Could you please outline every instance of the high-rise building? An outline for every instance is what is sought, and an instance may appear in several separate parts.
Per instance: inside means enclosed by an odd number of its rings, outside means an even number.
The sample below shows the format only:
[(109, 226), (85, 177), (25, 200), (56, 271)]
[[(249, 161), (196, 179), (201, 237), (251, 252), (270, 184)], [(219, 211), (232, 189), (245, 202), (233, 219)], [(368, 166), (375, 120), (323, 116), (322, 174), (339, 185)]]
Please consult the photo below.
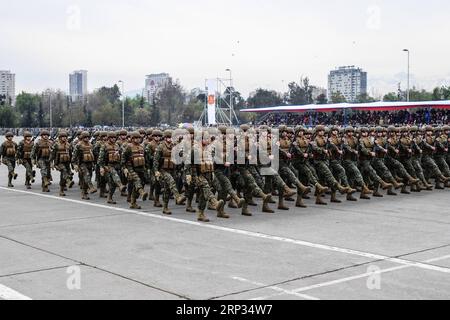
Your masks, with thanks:
[(69, 93), (71, 97), (72, 101), (76, 101), (83, 97), (83, 96), (87, 95), (87, 71), (85, 70), (79, 70), (75, 71), (69, 75)]
[(15, 74), (11, 73), (10, 71), (0, 70), (0, 99), (1, 99), (8, 104), (13, 105), (14, 107), (16, 98), (15, 93)]
[(357, 68), (354, 66), (344, 66), (330, 72), (328, 79), (328, 100), (331, 101), (333, 95), (338, 93), (338, 92), (344, 96), (347, 102), (356, 102), (358, 97), (363, 94), (367, 94), (367, 72), (364, 72), (361, 68)]
[(146, 76), (145, 82), (144, 93), (144, 97), (150, 104), (153, 103), (155, 97), (158, 91), (162, 88), (169, 82), (171, 78), (170, 78), (169, 74), (165, 73), (162, 73), (158, 74), (151, 74)]

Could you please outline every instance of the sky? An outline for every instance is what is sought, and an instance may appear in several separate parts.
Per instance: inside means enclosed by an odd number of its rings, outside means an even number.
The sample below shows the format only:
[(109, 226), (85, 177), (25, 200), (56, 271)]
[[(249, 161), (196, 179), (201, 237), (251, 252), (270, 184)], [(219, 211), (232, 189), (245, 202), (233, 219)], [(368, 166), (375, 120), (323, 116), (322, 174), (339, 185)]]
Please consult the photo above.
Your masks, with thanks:
[(312, 84), (326, 88), (328, 71), (340, 66), (356, 65), (367, 71), (369, 93), (377, 95), (396, 90), (399, 82), (406, 88), (407, 56), (403, 49), (408, 48), (411, 53), (411, 83), (419, 88), (431, 89), (439, 85), (450, 85), (450, 23), (450, 2), (443, 0), (398, 0), (394, 1), (378, 0), (329, 0), (315, 1), (293, 0), (230, 0), (226, 1), (200, 0), (183, 1), (179, 0), (131, 0), (125, 1), (107, 0), (35, 0), (0, 0), (1, 15), (0, 20), (0, 70), (10, 70), (16, 74), (16, 91), (39, 92), (48, 88), (68, 90), (70, 72), (80, 69), (88, 69), (88, 90), (112, 85), (123, 79), (126, 92), (143, 88), (146, 74), (166, 72), (180, 81), (185, 89), (204, 87), (205, 79), (230, 76), (225, 70), (231, 69), (235, 88), (245, 96), (261, 87), (285, 92), (290, 81), (299, 81), (301, 77), (309, 77)]

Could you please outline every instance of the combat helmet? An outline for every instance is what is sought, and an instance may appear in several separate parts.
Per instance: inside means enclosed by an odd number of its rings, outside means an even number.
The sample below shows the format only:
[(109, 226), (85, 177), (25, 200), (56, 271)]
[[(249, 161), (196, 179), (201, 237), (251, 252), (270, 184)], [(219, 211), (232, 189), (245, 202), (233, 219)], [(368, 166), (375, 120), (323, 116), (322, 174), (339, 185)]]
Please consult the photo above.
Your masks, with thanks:
[(65, 130), (61, 130), (58, 134), (58, 138), (67, 137), (68, 137), (68, 135), (66, 131)]
[(40, 132), (40, 136), (50, 136), (50, 135), (49, 131), (45, 130), (43, 130)]
[(11, 132), (7, 132), (5, 135), (6, 138), (10, 137), (14, 137), (14, 134)]
[(24, 139), (25, 138), (30, 137), (32, 137), (32, 136), (31, 132), (27, 131), (26, 130), (23, 134)]
[(172, 136), (172, 131), (170, 130), (165, 130), (163, 134), (164, 138), (171, 138)]

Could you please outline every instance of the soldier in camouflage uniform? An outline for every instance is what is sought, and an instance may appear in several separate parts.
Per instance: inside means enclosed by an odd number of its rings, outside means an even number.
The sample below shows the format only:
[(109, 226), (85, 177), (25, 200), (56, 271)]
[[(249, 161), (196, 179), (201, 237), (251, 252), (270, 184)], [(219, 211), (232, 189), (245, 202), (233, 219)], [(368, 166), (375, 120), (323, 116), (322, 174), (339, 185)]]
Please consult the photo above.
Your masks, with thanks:
[[(418, 179), (418, 175), (416, 171), (412, 161), (413, 153), (413, 140), (411, 136), (407, 127), (403, 127), (399, 129), (401, 135), (399, 141), (399, 160), (403, 165), (407, 171), (413, 178)], [(427, 188), (423, 187), (421, 181), (416, 184), (411, 184), (411, 192), (419, 192)]]
[(211, 221), (206, 216), (204, 212), (208, 203), (217, 211), (217, 217), (221, 218), (228, 219), (229, 215), (224, 212), (224, 208), (225, 200), (217, 200), (212, 191), (211, 192), (214, 176), (214, 171), (213, 148), (209, 148), (211, 141), (211, 137), (207, 131), (203, 131), (202, 142), (194, 142), (194, 147), (184, 154), (186, 170), (186, 179), (188, 186), (192, 183), (194, 175), (200, 192), (198, 207), (198, 221), (207, 222)]
[[(436, 133), (437, 131), (437, 136), (435, 142), (436, 150), (434, 156), (434, 160), (444, 176), (448, 178), (450, 177), (450, 170), (449, 166), (446, 161), (446, 158), (448, 154), (449, 145), (448, 142), (448, 136), (441, 128), (437, 128)], [(450, 182), (447, 181), (445, 186), (450, 187)]]
[(170, 215), (172, 214), (168, 207), (171, 191), (176, 198), (176, 204), (180, 205), (184, 204), (186, 198), (180, 194), (178, 190), (174, 179), (175, 175), (175, 163), (172, 158), (172, 150), (173, 146), (172, 137), (172, 133), (169, 129), (164, 132), (164, 140), (158, 146), (155, 152), (154, 156), (153, 169), (154, 167), (156, 181), (160, 182), (164, 189), (163, 194), (163, 214)]
[(96, 142), (95, 143), (93, 147), (93, 153), (94, 157), (96, 181), (97, 185), (97, 189), (100, 191), (99, 196), (101, 198), (107, 198), (106, 191), (107, 179), (105, 175), (101, 175), (100, 171), (100, 167), (98, 163), (98, 160), (101, 148), (103, 147), (106, 142), (108, 138), (108, 133), (103, 131), (101, 131), (97, 136)]
[[(447, 136), (447, 143), (449, 147), (450, 145), (450, 126), (447, 125), (443, 127), (444, 134)], [(448, 165), (450, 166), (450, 147), (447, 153), (446, 160)]]
[(393, 185), (384, 181), (377, 173), (371, 164), (376, 155), (375, 150), (375, 145), (374, 141), (369, 136), (369, 129), (363, 126), (360, 130), (360, 135), (361, 135), (358, 147), (360, 158), (360, 163), (361, 173), (364, 177), (368, 177), (374, 185), (375, 192), (374, 193), (374, 197), (378, 197), (382, 196), (379, 192), (379, 187), (381, 186), (383, 190), (389, 190), (390, 193), (394, 192), (392, 191)]
[(426, 173), (426, 176), (435, 178), (436, 184), (436, 189), (443, 189), (442, 183), (447, 183), (450, 179), (450, 178), (444, 176), (442, 172), (437, 165), (433, 158), (433, 154), (436, 152), (435, 139), (433, 135), (433, 128), (430, 126), (426, 126), (425, 129), (426, 135), (422, 142), (421, 146), (420, 146), (423, 151), (422, 160), (422, 165)]
[(8, 187), (13, 188), (12, 179), (17, 179), (17, 173), (15, 173), (16, 160), (17, 144), (13, 140), (14, 135), (10, 132), (7, 132), (5, 136), (7, 140), (1, 144), (0, 149), (0, 157), (1, 159), (0, 164), (2, 163), (6, 165), (8, 169)]
[[(281, 135), (279, 150), (279, 171), (280, 175), (287, 185), (291, 185), (296, 186), (297, 190), (297, 196), (296, 207), (306, 208), (306, 206), (303, 202), (303, 196), (309, 194), (311, 191), (311, 189), (302, 184), (295, 174), (290, 168), (290, 163), (292, 159), (292, 154), (290, 153), (291, 145), (291, 141), (288, 136), (286, 131), (280, 131)], [(283, 204), (283, 200), (284, 196), (283, 192), (279, 192), (279, 199), (278, 210), (289, 210), (289, 208)]]
[(40, 134), (41, 138), (34, 145), (32, 151), (31, 156), (33, 163), (33, 165), (37, 165), (41, 172), (42, 182), (42, 192), (51, 192), (48, 188), (51, 183), (51, 173), (50, 158), (52, 143), (49, 138), (51, 134), (47, 130), (43, 130)]
[(73, 188), (73, 177), (70, 165), (72, 156), (69, 142), (67, 141), (68, 135), (66, 131), (60, 131), (58, 135), (58, 140), (52, 145), (50, 158), (51, 168), (60, 171), (60, 190), (59, 194), (62, 198), (66, 196), (65, 191), (66, 187)]
[(98, 159), (98, 163), (100, 175), (106, 179), (108, 184), (109, 190), (107, 199), (107, 203), (112, 204), (116, 204), (113, 198), (116, 188), (118, 188), (122, 192), (126, 191), (126, 186), (122, 184), (120, 174), (122, 170), (121, 165), (121, 149), (117, 142), (117, 134), (114, 132), (109, 132), (108, 134), (106, 143), (103, 144), (100, 150)]
[(412, 156), (411, 158), (412, 164), (417, 175), (417, 178), (421, 181), (421, 185), (423, 185), (425, 189), (430, 191), (433, 190), (433, 186), (427, 182), (424, 173), (421, 162), (422, 160), (422, 154), (423, 152), (420, 146), (422, 145), (423, 137), (419, 130), (418, 126), (413, 126), (410, 128), (412, 143)]
[(342, 163), (347, 173), (349, 179), (352, 184), (357, 187), (361, 188), (361, 192), (360, 197), (362, 199), (369, 200), (370, 198), (368, 195), (372, 193), (365, 182), (361, 173), (358, 167), (358, 161), (359, 155), (358, 146), (358, 142), (357, 138), (353, 136), (355, 130), (351, 127), (345, 128), (345, 137), (343, 138), (342, 145), (343, 159)]
[[(350, 187), (348, 176), (352, 178), (346, 171), (346, 170), (343, 166), (342, 158), (343, 154), (343, 141), (339, 134), (339, 129), (335, 126), (331, 128), (327, 147), (329, 151), (330, 161), (330, 167), (333, 174), (337, 181), (338, 181), (345, 187)], [(351, 193), (347, 193), (347, 201), (358, 201)], [(366, 189), (361, 194), (361, 199), (371, 199), (366, 195), (370, 193), (368, 193)], [(358, 187), (362, 188), (365, 186), (359, 184)], [(352, 183), (356, 180), (352, 179)], [(350, 173), (355, 173), (353, 172), (350, 171)]]
[(72, 156), (72, 163), (74, 167), (75, 172), (79, 172), (81, 193), (82, 200), (90, 200), (88, 193), (92, 194), (97, 192), (97, 190), (94, 186), (92, 182), (92, 175), (94, 167), (94, 156), (92, 150), (92, 145), (90, 142), (90, 138), (89, 133), (85, 131), (80, 136), (80, 140), (74, 148)]
[(158, 146), (160, 144), (163, 133), (160, 130), (156, 129), (152, 130), (151, 139), (147, 145), (145, 150), (146, 160), (149, 165), (150, 194), (149, 199), (153, 198), (154, 202), (154, 207), (162, 208), (162, 205), (160, 202), (161, 190), (161, 186), (160, 182), (156, 180), (153, 167), (155, 153)]
[(291, 145), (290, 152), (292, 156), (292, 163), (293, 165), (299, 173), (299, 176), (306, 180), (304, 180), (304, 185), (311, 185), (315, 187), (316, 205), (327, 205), (327, 203), (322, 200), (322, 195), (329, 190), (320, 184), (316, 176), (311, 169), (311, 167), (308, 160), (309, 158), (310, 140), (305, 136), (306, 129), (302, 127), (297, 128), (296, 137), (295, 141)]
[(142, 208), (137, 203), (137, 199), (142, 196), (142, 201), (146, 201), (148, 197), (148, 193), (144, 191), (145, 183), (145, 177), (146, 165), (144, 148), (141, 144), (142, 137), (139, 132), (134, 132), (130, 135), (131, 139), (131, 143), (125, 144), (121, 160), (121, 165), (125, 168), (126, 172), (125, 175), (128, 176), (128, 180), (132, 185), (133, 187), (130, 193), (130, 208), (139, 210)]
[(337, 199), (336, 195), (336, 191), (338, 191), (342, 194), (350, 194), (355, 192), (355, 190), (349, 187), (343, 187), (334, 177), (332, 173), (329, 168), (329, 152), (327, 148), (327, 143), (325, 135), (325, 126), (320, 125), (315, 128), (316, 136), (313, 142), (310, 143), (311, 148), (314, 158), (314, 163), (317, 173), (322, 180), (330, 187), (332, 191), (331, 198), (331, 203), (341, 203), (341, 201)]
[(401, 191), (402, 194), (411, 194), (406, 189), (408, 183), (411, 185), (416, 184), (421, 181), (414, 178), (410, 175), (402, 164), (398, 159), (400, 151), (399, 150), (399, 140), (396, 133), (399, 133), (399, 129), (391, 125), (388, 129), (389, 133), (389, 137), (386, 144), (387, 154), (385, 159), (385, 163), (391, 172), (396, 175), (403, 179), (404, 185)]
[(25, 185), (27, 189), (31, 189), (31, 184), (35, 182), (35, 176), (36, 172), (34, 172), (31, 158), (31, 154), (33, 147), (34, 143), (32, 140), (32, 134), (26, 130), (23, 135), (23, 140), (19, 142), (18, 146), (16, 160), (17, 158), (17, 164), (25, 166), (26, 174), (25, 181)]

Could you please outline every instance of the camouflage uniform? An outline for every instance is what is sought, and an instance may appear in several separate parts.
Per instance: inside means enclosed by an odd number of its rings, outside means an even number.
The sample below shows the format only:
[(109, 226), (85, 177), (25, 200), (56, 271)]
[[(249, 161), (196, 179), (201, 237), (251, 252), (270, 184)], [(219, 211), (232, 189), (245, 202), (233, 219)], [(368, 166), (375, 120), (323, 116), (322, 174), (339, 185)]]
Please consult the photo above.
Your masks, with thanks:
[(432, 136), (433, 130), (432, 126), (428, 126), (424, 129), (427, 133), (420, 146), (423, 150), (422, 161), (422, 165), (425, 171), (426, 177), (432, 177), (436, 179), (436, 187), (441, 190), (440, 182), (447, 182), (448, 180), (443, 174), (437, 165), (434, 159), (433, 160), (433, 155), (436, 150), (435, 143), (435, 139), (433, 135)]
[(34, 142), (31, 140), (32, 136), (30, 132), (24, 132), (24, 139), (19, 143), (17, 151), (17, 157), (16, 157), (18, 164), (22, 164), (25, 168), (26, 172), (25, 183), (27, 189), (31, 189), (31, 183), (34, 183), (34, 180), (36, 172), (33, 169), (31, 157), (31, 153), (33, 148)]
[(8, 168), (8, 187), (14, 187), (12, 184), (12, 179), (17, 179), (17, 174), (15, 173), (16, 159), (17, 145), (13, 140), (12, 142), (13, 135), (10, 131), (6, 135), (7, 140), (0, 146), (0, 151), (1, 163), (5, 164)]
[(95, 172), (97, 187), (100, 191), (99, 197), (103, 198), (107, 198), (106, 193), (107, 177), (105, 175), (101, 175), (100, 172), (100, 167), (98, 163), (98, 159), (100, 154), (101, 147), (102, 148), (106, 142), (107, 138), (107, 132), (100, 132), (94, 146), (93, 147), (93, 151), (95, 167)]
[(50, 135), (48, 131), (41, 131), (41, 139), (35, 143), (32, 150), (31, 157), (33, 161), (33, 164), (37, 163), (37, 167), (41, 170), (42, 183), (42, 192), (49, 192), (48, 186), (50, 185), (51, 177), (51, 173), (50, 158), (52, 143), (48, 138)]
[(66, 196), (64, 192), (66, 187), (73, 187), (73, 177), (70, 165), (72, 156), (70, 152), (70, 144), (67, 140), (63, 142), (62, 139), (67, 137), (67, 132), (63, 131), (59, 133), (59, 140), (52, 145), (50, 159), (51, 167), (57, 169), (60, 173), (60, 196)]
[(444, 176), (449, 177), (450, 177), (450, 170), (449, 166), (446, 161), (446, 159), (448, 152), (448, 136), (443, 133), (437, 137), (435, 141), (436, 143), (436, 151), (434, 155), (434, 160)]
[(161, 186), (160, 182), (156, 180), (153, 167), (155, 153), (160, 140), (159, 140), (162, 136), (162, 132), (159, 130), (152, 130), (152, 135), (153, 139), (148, 142), (145, 148), (145, 153), (146, 161), (150, 164), (148, 170), (150, 189), (149, 198), (154, 200), (154, 207), (162, 207), (160, 200), (161, 190)]
[(92, 144), (88, 141), (89, 136), (89, 132), (83, 132), (80, 136), (80, 140), (74, 148), (72, 156), (72, 163), (74, 166), (75, 171), (79, 173), (81, 193), (83, 200), (89, 200), (88, 192), (92, 194), (98, 191), (97, 190), (92, 183), (92, 175), (94, 167), (94, 156), (92, 150)]

